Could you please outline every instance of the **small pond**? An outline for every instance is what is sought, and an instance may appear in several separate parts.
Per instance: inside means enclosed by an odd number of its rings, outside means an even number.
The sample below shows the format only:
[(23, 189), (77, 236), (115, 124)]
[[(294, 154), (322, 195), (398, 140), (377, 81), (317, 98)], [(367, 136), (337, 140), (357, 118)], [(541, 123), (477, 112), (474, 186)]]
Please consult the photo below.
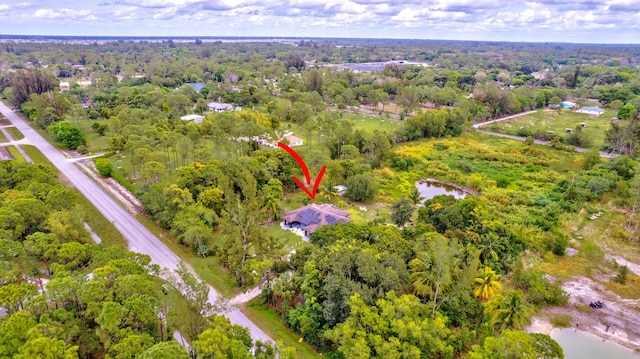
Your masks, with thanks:
[(451, 186), (433, 181), (426, 180), (416, 183), (416, 187), (419, 191), (422, 198), (423, 197), (425, 201), (434, 197), (438, 195), (449, 195), (454, 197), (458, 199), (464, 198), (467, 194), (463, 191)]
[(599, 337), (593, 334), (572, 328), (566, 328), (562, 329), (556, 328), (551, 331), (550, 335), (563, 349), (565, 359), (597, 359), (604, 358), (627, 359), (640, 359), (640, 355), (625, 347)]

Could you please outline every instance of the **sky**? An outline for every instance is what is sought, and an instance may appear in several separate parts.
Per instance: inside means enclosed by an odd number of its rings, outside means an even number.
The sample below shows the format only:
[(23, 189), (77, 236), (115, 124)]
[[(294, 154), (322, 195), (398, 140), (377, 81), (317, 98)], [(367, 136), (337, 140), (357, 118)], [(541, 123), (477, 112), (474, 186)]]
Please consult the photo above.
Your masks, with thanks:
[(239, 36), (381, 38), (547, 42), (606, 43), (640, 43), (640, 0), (549, 0), (525, 1), (456, 0), (201, 0), (0, 0), (0, 34), (31, 35), (119, 36)]

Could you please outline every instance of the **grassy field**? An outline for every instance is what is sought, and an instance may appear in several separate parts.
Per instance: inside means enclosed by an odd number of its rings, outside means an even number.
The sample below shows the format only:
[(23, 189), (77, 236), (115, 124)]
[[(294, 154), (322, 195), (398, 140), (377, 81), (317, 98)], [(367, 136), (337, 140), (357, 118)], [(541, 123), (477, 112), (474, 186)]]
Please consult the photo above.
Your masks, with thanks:
[(610, 127), (612, 116), (616, 116), (616, 111), (605, 108), (605, 113), (598, 117), (585, 114), (575, 113), (570, 110), (566, 109), (559, 113), (551, 110), (539, 110), (535, 113), (510, 120), (501, 121), (487, 126), (486, 130), (513, 135), (519, 135), (519, 132), (527, 129), (531, 132), (535, 132), (550, 133), (547, 131), (551, 131), (562, 138), (568, 134), (565, 129), (569, 128), (574, 130), (583, 123), (587, 124), (582, 130), (591, 139), (592, 147), (599, 148), (603, 145), (605, 137), (605, 133)]
[(15, 140), (20, 140), (24, 138), (24, 135), (15, 127), (6, 127), (7, 130), (10, 134), (14, 141)]
[(285, 326), (282, 319), (275, 311), (268, 308), (263, 302), (262, 298), (258, 297), (250, 301), (242, 308), (242, 312), (253, 322), (267, 333), (271, 337), (276, 340), (280, 340), (285, 346), (295, 348), (296, 352), (296, 358), (303, 359), (322, 358), (322, 354), (317, 353), (312, 346), (304, 342), (298, 342), (299, 336), (290, 329)]
[(20, 146), (29, 158), (36, 163), (40, 163), (45, 165), (51, 168), (55, 171), (58, 172), (56, 168), (49, 161), (37, 148), (31, 145), (23, 145), (21, 146)]
[(79, 125), (87, 141), (87, 146), (86, 146), (89, 151), (94, 151), (106, 149), (110, 147), (107, 135), (101, 136), (94, 131), (91, 127), (93, 122), (108, 123), (107, 119), (102, 121), (80, 121)]
[(384, 132), (390, 133), (398, 129), (402, 126), (402, 121), (386, 118), (383, 112), (382, 117), (372, 116), (364, 114), (357, 112), (345, 112), (345, 118), (353, 122), (354, 128), (359, 129), (365, 130), (371, 132), (378, 130)]
[(8, 138), (5, 136), (4, 132), (0, 131), (0, 142), (9, 142)]
[(25, 161), (25, 159), (15, 146), (11, 145), (12, 146), (6, 146), (6, 148), (16, 161)]

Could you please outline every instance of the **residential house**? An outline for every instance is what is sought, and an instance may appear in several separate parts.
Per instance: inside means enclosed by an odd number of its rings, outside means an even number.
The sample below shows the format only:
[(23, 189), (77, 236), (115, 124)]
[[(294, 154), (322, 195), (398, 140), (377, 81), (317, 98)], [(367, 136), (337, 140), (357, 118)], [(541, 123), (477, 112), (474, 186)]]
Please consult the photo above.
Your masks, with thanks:
[(317, 204), (313, 203), (308, 205), (286, 213), (284, 215), (284, 225), (290, 228), (296, 227), (304, 230), (306, 236), (315, 232), (320, 227), (326, 225), (334, 225), (337, 223), (347, 223), (351, 222), (350, 213), (338, 207), (328, 204)]
[(209, 102), (208, 105), (209, 109), (216, 112), (232, 111), (236, 110), (240, 110), (243, 108), (239, 107), (234, 107), (233, 105), (224, 103), (216, 102)]
[(195, 114), (191, 114), (191, 115), (182, 116), (181, 119), (181, 120), (186, 121), (193, 121), (196, 123), (200, 123), (203, 121), (204, 117), (205, 116)]
[(570, 101), (563, 101), (562, 104), (562, 108), (567, 109), (573, 108), (577, 108), (579, 106), (575, 103)]
[(301, 146), (304, 144), (302, 139), (291, 134), (292, 135), (287, 135), (284, 137), (288, 142), (288, 146), (291, 147)]
[(596, 106), (591, 106), (587, 107), (584, 107), (574, 112), (578, 113), (582, 113), (597, 116), (599, 116), (604, 113), (604, 110)]

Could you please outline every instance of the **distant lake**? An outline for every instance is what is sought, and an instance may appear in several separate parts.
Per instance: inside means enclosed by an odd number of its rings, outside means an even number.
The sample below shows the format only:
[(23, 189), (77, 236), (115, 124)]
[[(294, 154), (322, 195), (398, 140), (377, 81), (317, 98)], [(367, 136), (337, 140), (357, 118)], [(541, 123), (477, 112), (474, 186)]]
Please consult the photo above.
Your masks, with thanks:
[(620, 359), (640, 359), (640, 355), (632, 350), (607, 340), (600, 338), (594, 334), (571, 328), (556, 328), (551, 331), (550, 335), (563, 349), (565, 359), (599, 359), (603, 358)]
[(449, 195), (454, 197), (457, 199), (461, 199), (468, 195), (464, 192), (454, 187), (448, 185), (426, 180), (425, 181), (421, 181), (416, 184), (416, 188), (419, 190), (421, 197), (423, 197), (425, 201), (434, 197), (438, 195)]

